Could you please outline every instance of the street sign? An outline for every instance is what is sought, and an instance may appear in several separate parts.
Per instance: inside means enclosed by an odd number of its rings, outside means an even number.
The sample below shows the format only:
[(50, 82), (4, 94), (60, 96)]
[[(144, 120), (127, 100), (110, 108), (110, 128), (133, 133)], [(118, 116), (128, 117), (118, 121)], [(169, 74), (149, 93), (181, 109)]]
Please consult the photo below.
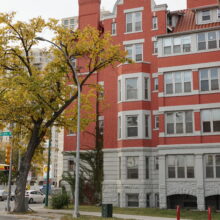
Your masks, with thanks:
[(0, 132), (0, 136), (8, 136), (8, 137), (12, 136), (12, 133), (9, 131), (5, 131), (7, 132)]

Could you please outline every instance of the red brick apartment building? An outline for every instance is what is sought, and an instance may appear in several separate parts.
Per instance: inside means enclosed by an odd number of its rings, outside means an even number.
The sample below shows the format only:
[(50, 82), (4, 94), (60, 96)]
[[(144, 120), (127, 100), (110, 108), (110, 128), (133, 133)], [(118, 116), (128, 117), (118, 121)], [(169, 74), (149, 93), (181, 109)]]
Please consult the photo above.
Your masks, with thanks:
[[(93, 76), (91, 82), (103, 85), (105, 101), (109, 105), (100, 117), (100, 121), (104, 122), (104, 167), (103, 202), (122, 207), (149, 207), (172, 208), (179, 204), (183, 207), (197, 208), (202, 211), (210, 204), (220, 210), (220, 9), (218, 0), (187, 0), (187, 9), (176, 11), (169, 11), (166, 4), (158, 5), (152, 0), (117, 0), (112, 13), (108, 14), (100, 19), (100, 0), (79, 0), (79, 27), (81, 28), (89, 24), (97, 27), (100, 21), (106, 31), (111, 32), (114, 41), (123, 45), (129, 56), (136, 63), (119, 65), (115, 68), (110, 67)], [(65, 152), (74, 150), (75, 136), (65, 132), (64, 146)], [(92, 144), (92, 140), (82, 133), (82, 146)], [(69, 157), (65, 156), (64, 165), (67, 170)], [(69, 161), (70, 168), (73, 162)]]

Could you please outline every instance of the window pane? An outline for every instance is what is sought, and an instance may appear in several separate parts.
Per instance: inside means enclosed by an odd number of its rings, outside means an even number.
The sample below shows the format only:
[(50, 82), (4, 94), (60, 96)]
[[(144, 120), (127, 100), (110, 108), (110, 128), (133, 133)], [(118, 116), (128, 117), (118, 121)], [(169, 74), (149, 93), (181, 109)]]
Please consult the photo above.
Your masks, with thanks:
[(131, 79), (126, 79), (127, 97), (127, 99), (137, 99), (137, 78), (129, 78)]
[(142, 18), (141, 15), (142, 17), (142, 13), (140, 12), (136, 12), (135, 15), (135, 31), (141, 31), (142, 29), (142, 20), (141, 22)]
[(143, 50), (142, 49), (142, 44), (137, 44), (135, 45), (136, 53), (135, 57), (136, 55), (135, 59), (137, 62), (140, 61), (142, 61), (143, 58), (142, 57)]
[(214, 178), (214, 174), (213, 167), (206, 167), (206, 177), (209, 178)]
[(126, 13), (126, 31), (128, 32), (132, 32), (132, 13), (128, 13), (127, 15)]
[(212, 49), (217, 48), (217, 47), (216, 32), (209, 32), (208, 35), (208, 49)]
[(178, 174), (178, 178), (185, 178), (184, 167), (178, 167), (177, 170)]
[(148, 127), (149, 123), (149, 116), (147, 115), (145, 115), (145, 137), (149, 137), (149, 125)]
[(211, 90), (218, 90), (219, 88), (218, 72), (218, 69), (217, 68), (213, 68), (209, 71), (211, 71)]
[(173, 167), (168, 167), (168, 178), (175, 178), (175, 166)]
[(203, 122), (203, 132), (211, 132), (211, 123), (209, 122)]
[(191, 50), (191, 38), (189, 37), (184, 37), (182, 40), (183, 48), (183, 52), (190, 52)]
[(174, 77), (175, 81), (175, 93), (182, 93), (182, 78), (181, 73), (175, 73)]
[(127, 116), (127, 136), (130, 137), (134, 137), (138, 136), (138, 126), (137, 121), (138, 117), (136, 116)]
[(146, 179), (149, 179), (149, 159), (147, 156), (145, 159), (145, 164), (146, 162), (145, 166), (146, 164)]
[(174, 46), (173, 47), (173, 52), (176, 53), (180, 53), (181, 51), (181, 38), (174, 38), (173, 41)]
[(150, 98), (148, 96), (148, 78), (144, 78), (144, 88), (145, 86), (144, 90), (145, 94), (144, 92), (145, 98), (146, 99)]
[(213, 121), (213, 131), (216, 132), (220, 132), (220, 121)]
[(127, 194), (127, 206), (130, 207), (139, 207), (139, 195), (137, 194)]
[(205, 50), (206, 48), (206, 42), (205, 33), (201, 33), (199, 34), (198, 35), (198, 50)]
[(194, 167), (187, 167), (187, 178), (194, 178)]
[(176, 133), (179, 134), (183, 133), (183, 113), (181, 112), (179, 112), (175, 114), (176, 118)]

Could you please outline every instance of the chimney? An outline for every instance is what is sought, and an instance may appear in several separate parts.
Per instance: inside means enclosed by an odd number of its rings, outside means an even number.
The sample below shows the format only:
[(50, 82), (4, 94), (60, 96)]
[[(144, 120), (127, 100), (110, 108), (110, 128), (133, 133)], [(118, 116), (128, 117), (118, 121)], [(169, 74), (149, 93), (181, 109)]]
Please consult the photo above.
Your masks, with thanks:
[(219, 0), (187, 0), (187, 8), (189, 9), (202, 7), (212, 5), (217, 5), (219, 4)]
[(79, 27), (80, 29), (84, 28), (84, 27), (89, 25), (97, 28), (99, 27), (100, 19), (100, 10), (101, 0), (78, 0), (79, 6)]

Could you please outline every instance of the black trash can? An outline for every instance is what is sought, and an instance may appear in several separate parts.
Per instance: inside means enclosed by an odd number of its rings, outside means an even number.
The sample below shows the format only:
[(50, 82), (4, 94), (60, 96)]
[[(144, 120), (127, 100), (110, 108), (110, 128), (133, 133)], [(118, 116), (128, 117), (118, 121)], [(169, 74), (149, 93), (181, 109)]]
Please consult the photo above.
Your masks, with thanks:
[(112, 218), (113, 208), (112, 204), (102, 204), (102, 217), (105, 218)]

